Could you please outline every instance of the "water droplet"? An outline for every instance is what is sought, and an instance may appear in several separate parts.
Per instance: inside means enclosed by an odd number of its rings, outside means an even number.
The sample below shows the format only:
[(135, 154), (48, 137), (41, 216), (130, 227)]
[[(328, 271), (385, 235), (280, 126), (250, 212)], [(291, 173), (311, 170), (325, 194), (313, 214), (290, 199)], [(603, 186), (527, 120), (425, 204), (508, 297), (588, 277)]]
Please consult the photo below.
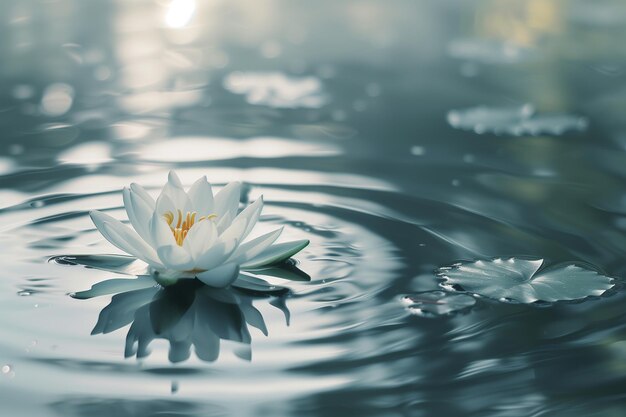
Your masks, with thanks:
[(55, 117), (63, 115), (68, 112), (72, 105), (74, 96), (74, 89), (69, 85), (61, 83), (56, 83), (47, 87), (44, 92), (41, 102), (41, 111), (46, 115)]
[(417, 156), (421, 156), (425, 154), (425, 148), (422, 146), (413, 146), (411, 149), (411, 154)]
[(11, 365), (5, 364), (7, 365), (3, 365), (1, 369), (2, 373), (6, 375), (7, 374), (9, 374), (12, 370), (12, 369)]
[(31, 207), (35, 208), (39, 208), (44, 206), (44, 202), (39, 200), (35, 200), (37, 201), (33, 201), (30, 203)]
[(28, 296), (32, 295), (32, 292), (27, 290), (22, 290), (17, 292), (17, 294), (20, 296)]
[(179, 388), (179, 382), (177, 381), (172, 381), (171, 384), (171, 393), (174, 394), (178, 392)]
[(453, 179), (451, 182), (452, 186), (457, 187), (461, 185), (461, 184), (460, 180), (456, 179)]

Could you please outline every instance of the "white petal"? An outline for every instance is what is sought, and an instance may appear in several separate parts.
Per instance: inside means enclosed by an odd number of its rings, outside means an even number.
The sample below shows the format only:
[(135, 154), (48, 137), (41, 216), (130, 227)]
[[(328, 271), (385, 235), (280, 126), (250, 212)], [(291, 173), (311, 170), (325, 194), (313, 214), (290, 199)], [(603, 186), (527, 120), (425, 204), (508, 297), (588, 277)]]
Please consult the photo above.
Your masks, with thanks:
[(252, 259), (260, 254), (271, 245), (275, 242), (283, 230), (282, 226), (281, 228), (256, 238), (239, 246), (237, 250), (232, 255), (229, 260), (240, 264)]
[(176, 221), (177, 213), (177, 207), (176, 205), (169, 195), (162, 192), (157, 199), (154, 214), (157, 214), (162, 217), (165, 213), (170, 212), (175, 216), (174, 221)]
[(227, 263), (211, 270), (200, 273), (195, 276), (206, 285), (218, 288), (222, 288), (231, 284), (238, 277), (239, 271), (239, 266), (234, 263)]
[(136, 232), (123, 225), (120, 221), (110, 216), (98, 211), (91, 211), (90, 215), (97, 228), (108, 241), (120, 249), (157, 268), (162, 268), (163, 266), (159, 261), (154, 249), (147, 244), (138, 236)]
[(207, 180), (206, 176), (203, 176), (194, 183), (189, 191), (188, 195), (191, 200), (193, 209), (192, 210), (198, 213), (198, 216), (204, 216), (214, 214), (214, 199), (211, 185)]
[(154, 248), (157, 249), (163, 246), (168, 246), (177, 245), (177, 244), (171, 229), (166, 220), (158, 212), (154, 212), (150, 222), (150, 232)]
[(277, 244), (271, 246), (254, 258), (242, 263), (241, 268), (250, 269), (258, 268), (280, 262), (286, 260), (300, 251), (309, 244), (309, 240), (298, 240), (300, 241), (295, 241)]
[(237, 182), (232, 182), (228, 184), (217, 193), (215, 197), (215, 213), (220, 218), (228, 213), (229, 213), (233, 219), (236, 216), (239, 204), (241, 191), (241, 183)]
[(126, 211), (130, 222), (141, 238), (149, 244), (151, 244), (151, 239), (149, 229), (149, 224), (152, 211), (146, 202), (134, 192), (128, 188), (124, 188), (123, 193), (123, 199)]
[(217, 222), (216, 226), (219, 234), (221, 234), (232, 225), (233, 221), (233, 217), (231, 213), (230, 212), (219, 218), (218, 217)]
[(204, 270), (209, 270), (223, 263), (238, 247), (242, 235), (245, 230), (246, 225), (245, 221), (237, 221), (232, 224), (223, 234), (219, 236), (216, 242), (197, 258), (196, 264), (196, 268)]
[(130, 188), (132, 192), (137, 194), (148, 206), (151, 210), (154, 210), (155, 206), (155, 201), (147, 192), (142, 186), (136, 183), (131, 183)]
[(202, 220), (192, 226), (187, 235), (183, 243), (183, 247), (189, 252), (194, 260), (198, 259), (200, 255), (208, 250), (210, 246), (214, 243), (218, 236), (217, 230), (214, 223), (210, 220)]
[(182, 271), (191, 270), (193, 267), (193, 260), (190, 254), (183, 248), (177, 245), (160, 246), (157, 251), (159, 257), (166, 267), (175, 270)]
[(250, 233), (258, 221), (259, 218), (264, 205), (263, 196), (260, 196), (255, 202), (247, 206), (236, 218), (245, 218), (247, 223), (246, 229), (243, 234), (242, 240), (246, 238)]
[(163, 188), (161, 194), (157, 200), (157, 209), (159, 208), (158, 201), (162, 196), (168, 196), (174, 206), (173, 213), (176, 213), (176, 209), (180, 209), (183, 213), (183, 215), (192, 210), (192, 206), (191, 201), (184, 189), (180, 180), (174, 171), (170, 171), (168, 178), (168, 181)]

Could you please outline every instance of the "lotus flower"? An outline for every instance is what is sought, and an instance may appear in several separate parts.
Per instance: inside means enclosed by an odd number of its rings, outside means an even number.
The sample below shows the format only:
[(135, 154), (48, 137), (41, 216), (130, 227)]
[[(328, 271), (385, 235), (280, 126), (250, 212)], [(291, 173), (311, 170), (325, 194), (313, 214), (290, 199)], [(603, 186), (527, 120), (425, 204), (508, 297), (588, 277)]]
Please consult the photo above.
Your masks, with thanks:
[(259, 219), (263, 206), (263, 196), (238, 213), (241, 185), (238, 181), (229, 183), (214, 196), (211, 185), (205, 177), (198, 179), (186, 193), (176, 172), (170, 171), (168, 180), (156, 201), (139, 185), (134, 183), (123, 189), (123, 201), (133, 230), (107, 214), (91, 210), (90, 215), (99, 232), (111, 243), (123, 251), (147, 263), (155, 279), (163, 285), (171, 285), (180, 279), (196, 278), (212, 287), (227, 287), (238, 277), (240, 269), (256, 269), (285, 260), (306, 247), (310, 241), (304, 240), (275, 244), (283, 229), (281, 228), (253, 239), (247, 239)]

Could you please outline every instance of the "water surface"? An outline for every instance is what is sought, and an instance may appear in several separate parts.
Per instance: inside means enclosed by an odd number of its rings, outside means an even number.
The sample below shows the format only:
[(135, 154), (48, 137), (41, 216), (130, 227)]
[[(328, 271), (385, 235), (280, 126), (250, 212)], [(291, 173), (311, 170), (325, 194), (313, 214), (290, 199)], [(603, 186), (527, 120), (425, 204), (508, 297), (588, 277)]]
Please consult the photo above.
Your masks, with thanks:
[[(626, 400), (626, 297), (620, 285), (626, 269), (626, 176), (625, 67), (626, 7), (622, 1), (496, 0), (294, 2), (283, 0), (243, 1), (121, 1), (36, 0), (0, 3), (0, 265), (0, 414), (26, 416), (347, 416), (621, 416)], [(267, 278), (274, 284), (288, 287), (288, 293), (220, 295), (194, 285), (165, 290), (155, 287), (82, 301), (68, 295), (122, 274), (49, 260), (55, 256), (120, 254), (96, 232), (87, 212), (96, 208), (124, 220), (121, 188), (136, 181), (155, 193), (174, 168), (187, 186), (204, 174), (218, 187), (236, 179), (245, 182), (244, 204), (263, 195), (266, 203), (258, 231), (285, 226), (284, 240), (311, 239), (311, 244), (295, 257), (296, 279)], [(407, 308), (405, 296), (440, 289), (436, 268), (455, 263), (497, 257), (534, 257), (553, 265), (575, 261), (618, 280), (615, 290), (583, 301), (533, 305), (506, 303), (479, 297), (456, 314), (432, 317)]]

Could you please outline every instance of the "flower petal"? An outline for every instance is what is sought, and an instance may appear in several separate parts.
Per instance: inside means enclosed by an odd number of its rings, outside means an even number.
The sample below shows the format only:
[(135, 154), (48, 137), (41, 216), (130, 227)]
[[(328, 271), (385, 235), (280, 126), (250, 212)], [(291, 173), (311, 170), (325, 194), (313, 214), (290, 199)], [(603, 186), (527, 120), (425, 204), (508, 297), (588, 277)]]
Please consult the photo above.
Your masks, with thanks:
[(246, 238), (250, 233), (258, 221), (264, 204), (263, 196), (260, 196), (255, 202), (247, 206), (236, 218), (245, 218), (247, 223), (246, 229), (243, 234), (242, 240)]
[(214, 209), (219, 218), (226, 215), (227, 213), (231, 215), (231, 218), (235, 218), (239, 204), (241, 192), (241, 182), (232, 182), (228, 184), (217, 193), (215, 197), (215, 205)]
[(193, 259), (198, 259), (200, 255), (208, 250), (218, 237), (217, 229), (213, 221), (209, 220), (202, 220), (192, 226), (183, 242), (183, 246), (191, 255)]
[(148, 206), (151, 210), (154, 210), (155, 206), (155, 201), (152, 196), (150, 196), (144, 188), (140, 185), (136, 183), (131, 183), (130, 187), (131, 191), (141, 198)]
[(162, 246), (157, 249), (158, 256), (166, 267), (173, 270), (182, 271), (190, 270), (193, 268), (194, 264), (192, 256), (183, 248), (175, 244), (175, 245)]
[(176, 220), (177, 212), (177, 206), (169, 195), (162, 192), (157, 199), (155, 207), (153, 214), (161, 216), (168, 212), (172, 213)]
[(221, 234), (232, 225), (233, 221), (233, 217), (231, 213), (229, 212), (223, 216), (219, 218), (218, 218), (216, 226), (219, 234)]
[(256, 238), (239, 246), (237, 250), (231, 256), (229, 260), (240, 264), (259, 255), (266, 249), (275, 242), (283, 230), (282, 226), (281, 228)]
[(221, 288), (228, 286), (239, 276), (239, 266), (235, 263), (227, 263), (211, 270), (200, 273), (196, 275), (198, 279), (207, 285), (212, 287)]
[(192, 210), (198, 213), (198, 216), (204, 216), (214, 214), (214, 199), (211, 184), (207, 181), (207, 177), (203, 176), (194, 183), (188, 193), (188, 195), (192, 203)]
[(288, 259), (306, 247), (311, 242), (308, 240), (300, 240), (277, 244), (271, 246), (257, 256), (242, 263), (241, 267), (245, 269), (250, 269), (259, 268), (268, 265), (274, 264)]
[(144, 241), (151, 245), (151, 238), (149, 228), (149, 221), (153, 211), (144, 200), (129, 188), (124, 188), (123, 193), (123, 198), (124, 204), (130, 223)]
[(156, 254), (153, 248), (141, 239), (136, 232), (125, 226), (118, 220), (108, 215), (98, 211), (91, 211), (90, 215), (97, 228), (108, 241), (123, 251), (132, 255), (157, 268), (163, 267)]
[[(172, 169), (168, 176), (168, 181), (163, 188), (160, 196), (168, 196), (173, 204), (174, 208), (173, 213), (176, 213), (176, 210), (180, 209), (183, 214), (192, 210), (192, 206), (191, 201), (186, 193), (180, 180), (176, 173)], [(159, 208), (157, 199), (157, 209)], [(163, 215), (163, 212), (159, 213)]]
[[(176, 245), (176, 241), (170, 227), (165, 219), (162, 215), (155, 211), (152, 216), (150, 223), (150, 232), (154, 248), (157, 249), (163, 246), (167, 246)], [(157, 206), (160, 204), (157, 202)]]
[(222, 235), (220, 235), (213, 245), (208, 248), (205, 252), (199, 255), (196, 261), (196, 268), (204, 270), (209, 270), (216, 267), (222, 263), (237, 249), (243, 233), (245, 231), (246, 225), (245, 221), (242, 220), (234, 222)]

